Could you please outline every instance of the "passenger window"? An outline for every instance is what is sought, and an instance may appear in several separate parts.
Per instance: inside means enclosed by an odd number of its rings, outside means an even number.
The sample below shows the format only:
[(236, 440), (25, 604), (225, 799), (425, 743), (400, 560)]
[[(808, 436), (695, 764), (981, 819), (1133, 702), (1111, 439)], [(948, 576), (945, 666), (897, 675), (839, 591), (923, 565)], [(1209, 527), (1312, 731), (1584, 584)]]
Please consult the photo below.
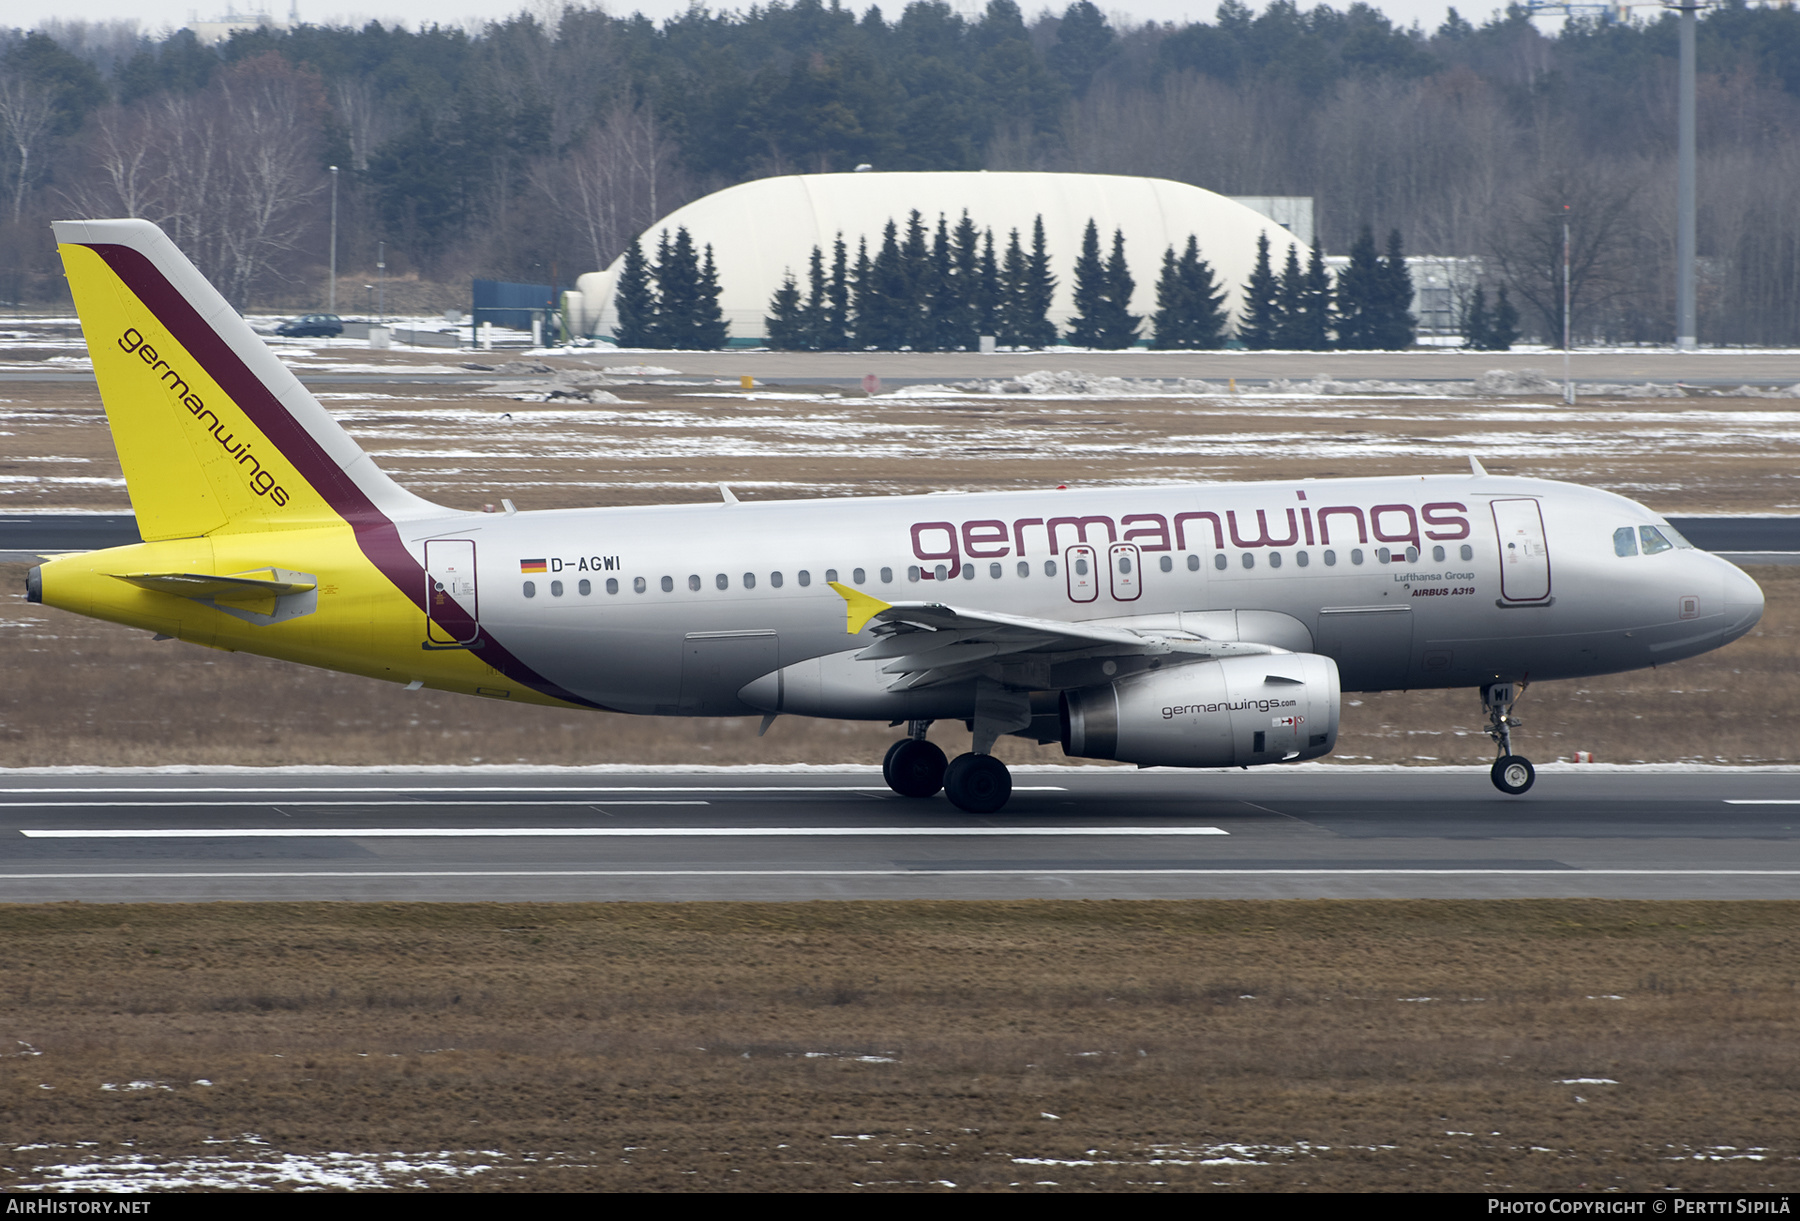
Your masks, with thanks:
[(1432, 552), (1434, 562), (1443, 562), (1446, 557), (1445, 549), (1441, 546), (1434, 546)]
[(702, 586), (702, 581), (698, 574), (692, 574), (688, 579), (688, 586), (691, 591), (697, 592), (701, 590)]
[(1639, 531), (1642, 544), (1643, 554), (1648, 555), (1655, 554), (1672, 549), (1674, 545), (1668, 541), (1657, 527), (1647, 526), (1640, 526)]
[(715, 585), (718, 590), (723, 591), (728, 589), (729, 583), (729, 577), (725, 574), (721, 573), (715, 575)]
[(1020, 561), (1017, 565), (1017, 575), (1022, 578), (1030, 576), (1030, 563), (1025, 561)]
[(1375, 554), (1377, 561), (1382, 564), (1390, 563), (1391, 555), (1389, 548), (1377, 548)]
[(866, 575), (865, 570), (859, 567), (853, 570), (852, 577), (853, 583), (857, 585), (861, 585), (866, 583)]
[(1173, 562), (1172, 557), (1165, 555), (1160, 557), (1159, 564), (1160, 570), (1166, 573), (1173, 571)]
[(1129, 575), (1132, 567), (1129, 557), (1121, 556), (1118, 560), (1118, 564), (1119, 572), (1123, 575)]
[(1464, 561), (1471, 561), (1474, 555), (1474, 551), (1472, 546), (1468, 544), (1463, 544), (1460, 548), (1460, 558)]
[(1613, 543), (1616, 557), (1630, 557), (1638, 554), (1635, 530), (1631, 527), (1622, 527), (1613, 532)]
[(935, 566), (934, 571), (934, 578), (939, 581), (944, 581), (948, 579), (948, 571), (945, 565), (940, 564)]
[(523, 582), (523, 594), (527, 599), (536, 597), (536, 586), (534, 582), (530, 581)]
[[(672, 592), (674, 585), (672, 577), (666, 575), (661, 578), (660, 583), (661, 590), (666, 593)], [(559, 589), (553, 589), (553, 593), (561, 594)]]
[(564, 584), (559, 580), (551, 581), (550, 590), (552, 597), (561, 597), (564, 593)]
[(918, 565), (908, 566), (907, 573), (907, 579), (912, 582), (917, 582), (921, 576), (921, 571)]
[(1079, 556), (1075, 562), (1075, 571), (1077, 575), (1088, 576), (1089, 566), (1087, 560)]
[(990, 564), (990, 577), (993, 579), (1000, 579), (1003, 574), (1003, 566), (998, 562), (994, 562)]
[(581, 579), (578, 584), (578, 591), (581, 596), (589, 596), (592, 592), (592, 587), (591, 582), (587, 579)]
[(1187, 556), (1187, 568), (1191, 571), (1199, 572), (1200, 566), (1200, 557), (1194, 553)]
[[(883, 584), (892, 583), (893, 579), (893, 571), (890, 567), (885, 567), (880, 570), (880, 579)], [(856, 574), (858, 583), (861, 583), (863, 578), (862, 570), (858, 569)]]
[(770, 583), (773, 588), (782, 588), (784, 580), (782, 572), (777, 571), (770, 574)]
[(633, 588), (635, 593), (642, 594), (647, 591), (647, 580), (641, 576), (633, 579)]
[(811, 576), (809, 570), (800, 570), (797, 574), (797, 578), (798, 582), (801, 587), (809, 587), (811, 582)]
[(1335, 551), (1331, 549), (1327, 549), (1323, 551), (1323, 559), (1326, 566), (1335, 566), (1337, 559)]
[(1278, 552), (1272, 552), (1269, 557), (1269, 565), (1273, 568), (1279, 568), (1282, 563), (1282, 555)]
[(753, 589), (756, 584), (756, 578), (754, 573), (747, 572), (743, 574), (743, 584), (745, 589)]
[(1296, 564), (1301, 567), (1305, 567), (1309, 565), (1309, 554), (1305, 551), (1298, 551), (1295, 557)]
[(962, 565), (961, 572), (962, 579), (967, 580), (973, 580), (975, 575), (974, 565), (970, 563), (966, 563)]
[(1228, 564), (1227, 558), (1222, 552), (1214, 555), (1214, 566), (1216, 570), (1223, 571), (1227, 568)]
[(837, 582), (839, 578), (838, 570), (834, 569), (827, 569), (825, 575), (825, 579), (827, 583)]
[(606, 582), (606, 592), (610, 595), (616, 595), (619, 591), (619, 583), (617, 579), (609, 578)]
[(1254, 553), (1246, 552), (1241, 555), (1241, 562), (1244, 569), (1253, 569), (1255, 565), (1255, 558)]
[(1057, 563), (1054, 559), (1045, 561), (1044, 568), (1044, 574), (1048, 577), (1053, 578), (1057, 575), (1058, 569)]
[(1359, 548), (1353, 548), (1350, 553), (1351, 561), (1353, 565), (1361, 565), (1364, 561), (1364, 552)]

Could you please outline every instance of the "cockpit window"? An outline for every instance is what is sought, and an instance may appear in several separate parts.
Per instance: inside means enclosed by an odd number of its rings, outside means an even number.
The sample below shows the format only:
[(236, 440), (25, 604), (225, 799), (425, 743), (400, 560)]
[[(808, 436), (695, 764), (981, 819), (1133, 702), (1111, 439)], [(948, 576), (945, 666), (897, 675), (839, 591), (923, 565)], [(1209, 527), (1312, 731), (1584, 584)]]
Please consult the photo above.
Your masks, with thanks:
[(1641, 538), (1643, 553), (1647, 555), (1657, 554), (1674, 548), (1674, 544), (1667, 539), (1659, 527), (1647, 526), (1639, 526), (1639, 533)]
[(1694, 545), (1669, 524), (1665, 523), (1658, 528), (1677, 549), (1695, 549)]
[(1613, 542), (1616, 555), (1620, 557), (1636, 556), (1638, 552), (1635, 529), (1631, 527), (1622, 527), (1613, 532)]

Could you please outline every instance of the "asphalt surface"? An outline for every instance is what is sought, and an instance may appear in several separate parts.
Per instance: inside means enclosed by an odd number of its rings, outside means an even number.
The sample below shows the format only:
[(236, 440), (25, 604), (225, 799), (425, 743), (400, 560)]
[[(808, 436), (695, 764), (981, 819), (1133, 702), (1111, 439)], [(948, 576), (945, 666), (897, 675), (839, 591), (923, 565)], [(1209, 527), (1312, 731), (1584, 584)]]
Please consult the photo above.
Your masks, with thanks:
[(1044, 769), (1018, 773), (1014, 799), (1002, 816), (971, 817), (940, 798), (919, 802), (891, 795), (872, 772), (526, 775), (517, 773), (73, 775), (19, 773), (0, 779), (0, 901), (403, 900), (511, 901), (552, 900), (1446, 897), (1789, 898), (1800, 892), (1800, 771), (1730, 769), (1696, 772), (1559, 765), (1522, 798), (1502, 797), (1479, 770), (1308, 767), (1201, 773), (1115, 769)]
[[(0, 515), (0, 559), (27, 559), (39, 553), (98, 549), (141, 542), (133, 514), (47, 514)], [(1800, 553), (1800, 516), (1785, 517), (1676, 517), (1668, 520), (1699, 548), (1715, 552), (1747, 555), (1754, 561), (1756, 553)]]

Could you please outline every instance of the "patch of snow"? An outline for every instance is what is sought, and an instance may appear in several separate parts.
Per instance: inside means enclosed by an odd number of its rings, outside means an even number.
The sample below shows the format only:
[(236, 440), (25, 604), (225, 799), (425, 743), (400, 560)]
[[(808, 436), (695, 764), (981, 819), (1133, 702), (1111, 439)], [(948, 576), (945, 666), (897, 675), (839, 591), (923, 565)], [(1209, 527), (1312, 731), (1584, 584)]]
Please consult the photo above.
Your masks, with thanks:
[(1585, 1085), (1616, 1085), (1620, 1083), (1614, 1079), (1602, 1078), (1581, 1077), (1581, 1078), (1562, 1079), (1558, 1081), (1559, 1084), (1570, 1085), (1578, 1084)]

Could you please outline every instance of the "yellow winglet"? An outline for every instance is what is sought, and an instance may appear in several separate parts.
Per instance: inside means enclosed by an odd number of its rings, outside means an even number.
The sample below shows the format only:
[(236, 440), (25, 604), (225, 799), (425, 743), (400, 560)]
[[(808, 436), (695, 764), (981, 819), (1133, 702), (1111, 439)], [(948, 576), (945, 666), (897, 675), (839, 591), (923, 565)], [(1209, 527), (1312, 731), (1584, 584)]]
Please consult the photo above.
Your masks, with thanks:
[(837, 582), (827, 582), (846, 601), (846, 614), (847, 634), (858, 634), (869, 620), (882, 611), (890, 609), (890, 604)]

